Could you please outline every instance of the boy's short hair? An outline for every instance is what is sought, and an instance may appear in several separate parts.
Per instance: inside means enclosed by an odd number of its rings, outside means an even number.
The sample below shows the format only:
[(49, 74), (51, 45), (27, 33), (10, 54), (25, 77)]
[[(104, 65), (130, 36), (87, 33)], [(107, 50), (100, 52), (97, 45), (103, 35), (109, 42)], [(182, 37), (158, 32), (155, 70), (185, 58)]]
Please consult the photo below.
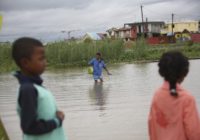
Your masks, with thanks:
[(98, 52), (95, 54), (101, 56), (101, 54), (102, 53)]
[(20, 60), (23, 58), (30, 58), (31, 54), (32, 55), (34, 48), (39, 47), (43, 47), (43, 45), (39, 40), (32, 38), (26, 37), (22, 37), (24, 38), (20, 38), (15, 41), (12, 46), (12, 57), (17, 65), (20, 67), (21, 67)]

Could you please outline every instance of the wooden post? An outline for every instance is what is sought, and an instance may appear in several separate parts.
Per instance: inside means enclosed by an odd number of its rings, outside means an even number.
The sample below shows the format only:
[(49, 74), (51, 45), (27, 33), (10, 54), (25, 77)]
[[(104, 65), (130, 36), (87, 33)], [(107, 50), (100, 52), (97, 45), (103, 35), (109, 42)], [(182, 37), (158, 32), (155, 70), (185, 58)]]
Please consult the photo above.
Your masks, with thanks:
[(173, 29), (174, 27), (174, 14), (172, 12), (172, 37), (174, 33)]
[(143, 11), (143, 6), (141, 4), (141, 12), (142, 24), (142, 28), (143, 32), (142, 33), (144, 38), (144, 24)]
[(172, 12), (172, 43), (175, 43), (174, 38), (174, 29), (173, 31), (174, 27), (174, 14)]

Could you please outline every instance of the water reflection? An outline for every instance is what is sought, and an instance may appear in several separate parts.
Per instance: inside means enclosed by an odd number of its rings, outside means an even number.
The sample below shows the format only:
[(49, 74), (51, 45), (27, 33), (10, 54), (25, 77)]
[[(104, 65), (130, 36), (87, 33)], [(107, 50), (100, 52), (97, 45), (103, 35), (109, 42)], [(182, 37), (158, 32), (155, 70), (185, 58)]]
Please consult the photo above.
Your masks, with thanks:
[[(157, 63), (148, 63), (146, 64), (123, 64), (111, 66), (109, 68), (113, 75), (109, 77), (105, 75), (104, 82), (95, 84), (91, 76), (86, 73), (87, 70), (77, 69), (63, 71), (47, 72), (43, 75), (44, 85), (50, 90), (51, 90), (55, 97), (59, 108), (65, 112), (66, 118), (63, 125), (70, 140), (139, 140), (148, 140), (148, 135), (147, 118), (152, 97), (156, 88), (159, 87), (163, 80), (158, 73)], [(10, 137), (10, 140), (21, 140), (22, 136), (21, 137), (20, 123), (16, 113), (16, 104), (18, 85), (17, 80), (9, 74), (0, 74), (0, 112), (1, 118)], [(195, 97), (200, 111), (200, 96), (199, 92), (200, 82), (199, 83), (200, 76), (199, 71), (200, 61), (196, 60), (191, 62), (191, 67), (188, 75), (183, 84), (183, 86), (191, 92)]]
[(106, 91), (104, 88), (103, 83), (99, 82), (95, 83), (94, 83), (93, 87), (89, 89), (89, 96), (92, 101), (92, 104), (94, 104), (98, 106), (99, 106), (99, 110), (105, 110), (105, 107), (107, 95), (108, 89)]

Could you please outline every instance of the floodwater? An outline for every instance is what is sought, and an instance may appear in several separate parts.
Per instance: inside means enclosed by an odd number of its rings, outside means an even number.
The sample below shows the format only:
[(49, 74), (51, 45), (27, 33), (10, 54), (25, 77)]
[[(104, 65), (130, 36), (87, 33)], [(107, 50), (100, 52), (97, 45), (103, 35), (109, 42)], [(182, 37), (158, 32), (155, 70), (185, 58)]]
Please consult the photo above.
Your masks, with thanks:
[[(147, 140), (148, 136), (147, 121), (150, 104), (154, 90), (162, 84), (162, 80), (157, 71), (157, 63), (148, 63), (144, 64), (123, 64), (111, 66), (109, 68), (112, 73), (112, 77), (105, 74), (104, 78), (105, 82), (102, 84), (94, 84), (92, 76), (87, 74), (87, 69), (79, 69), (55, 71), (48, 71), (42, 76), (44, 80), (44, 85), (53, 92), (60, 110), (64, 111), (66, 116), (64, 123), (64, 128), (69, 140)], [(16, 109), (16, 101), (18, 84), (15, 78), (9, 74), (0, 75), (0, 114), (4, 123), (9, 136), (11, 140), (21, 140), (21, 132), (19, 126), (19, 120), (16, 114), (15, 107)], [(200, 76), (199, 72), (200, 66), (200, 60), (193, 60), (191, 63), (190, 73), (182, 85), (186, 88), (195, 96), (199, 110), (200, 108), (200, 81), (199, 83)]]

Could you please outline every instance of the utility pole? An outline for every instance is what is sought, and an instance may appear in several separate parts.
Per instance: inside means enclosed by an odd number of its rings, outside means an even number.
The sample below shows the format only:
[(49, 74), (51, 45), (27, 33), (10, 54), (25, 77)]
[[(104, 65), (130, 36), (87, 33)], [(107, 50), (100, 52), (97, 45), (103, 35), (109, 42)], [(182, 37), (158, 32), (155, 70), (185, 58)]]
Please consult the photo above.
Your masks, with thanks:
[(172, 12), (172, 36), (171, 40), (172, 38), (171, 42), (174, 43), (174, 29), (173, 31), (174, 25), (174, 14)]
[(143, 12), (143, 6), (141, 4), (141, 12), (142, 24), (143, 34), (144, 36), (144, 26), (143, 23), (144, 25)]
[(172, 37), (174, 33), (173, 29), (174, 27), (174, 14), (172, 12)]
[(148, 18), (146, 18), (146, 24), (145, 28), (147, 36), (148, 37), (149, 37), (148, 34), (149, 30), (148, 29)]

